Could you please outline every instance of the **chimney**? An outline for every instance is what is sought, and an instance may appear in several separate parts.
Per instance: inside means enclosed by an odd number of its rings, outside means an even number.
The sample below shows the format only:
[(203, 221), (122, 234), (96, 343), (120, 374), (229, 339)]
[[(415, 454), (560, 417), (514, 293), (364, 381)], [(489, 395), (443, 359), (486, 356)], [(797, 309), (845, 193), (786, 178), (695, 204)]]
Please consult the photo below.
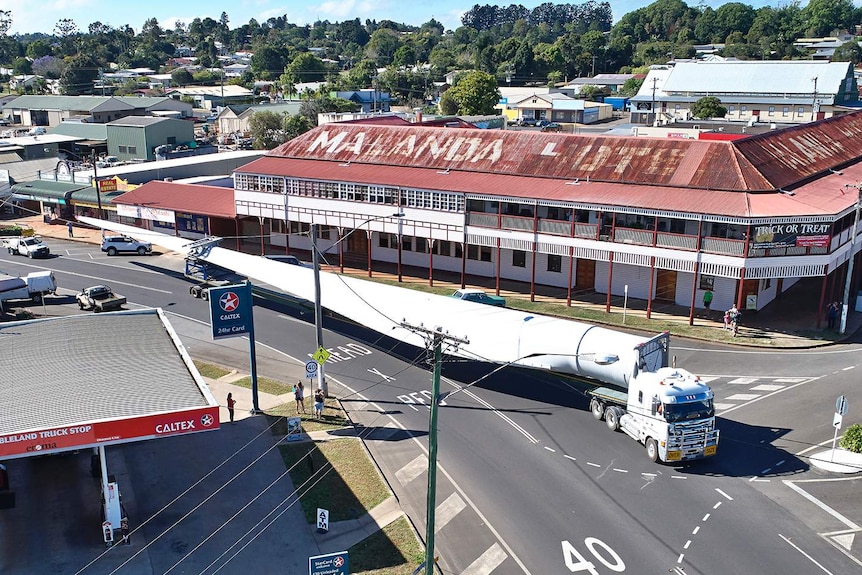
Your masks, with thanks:
[(418, 107), (413, 109), (415, 116), (415, 123), (420, 124), (422, 123), (422, 108)]

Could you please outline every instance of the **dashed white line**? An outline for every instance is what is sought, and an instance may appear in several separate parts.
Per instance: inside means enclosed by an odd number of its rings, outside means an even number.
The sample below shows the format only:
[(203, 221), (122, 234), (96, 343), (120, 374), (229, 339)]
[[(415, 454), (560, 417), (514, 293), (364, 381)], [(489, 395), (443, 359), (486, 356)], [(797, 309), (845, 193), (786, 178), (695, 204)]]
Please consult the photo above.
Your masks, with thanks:
[(435, 523), (435, 533), (451, 521), (459, 513), (466, 508), (466, 504), (462, 498), (457, 493), (453, 493), (442, 503), (436, 508)]
[(684, 558), (684, 554), (680, 554), (678, 558), (678, 564), (680, 564), (682, 563)]
[(785, 462), (785, 460), (780, 460), (780, 461), (776, 463), (776, 467), (783, 465)]
[(682, 476), (674, 475), (670, 477), (673, 479), (680, 479), (685, 480), (688, 478), (684, 476)]
[(846, 371), (851, 370), (855, 368), (855, 366), (849, 366), (844, 368), (843, 367), (842, 371)]
[(719, 488), (716, 488), (716, 491), (728, 500), (733, 501), (733, 498)]
[(587, 462), (587, 466), (588, 465), (599, 468), (602, 466), (600, 465), (595, 463), (589, 462)]
[(710, 513), (708, 513), (703, 517), (702, 522), (704, 522), (708, 520), (710, 516)]
[(657, 477), (657, 474), (653, 473), (642, 472), (641, 475), (645, 477), (649, 477), (653, 478)]
[(713, 507), (714, 510), (719, 508), (721, 506), (722, 502), (720, 501), (718, 501)]
[(613, 472), (614, 471), (622, 473), (628, 473), (628, 470), (621, 469), (617, 468), (613, 468)]
[(556, 451), (550, 447), (544, 446), (544, 449), (552, 453), (555, 453)]
[(695, 527), (692, 533), (692, 535), (696, 535), (699, 531), (700, 530), (700, 526), (696, 526), (698, 527)]
[(400, 469), (395, 473), (396, 477), (402, 485), (405, 485), (427, 471), (427, 458), (423, 455), (419, 455)]
[(576, 458), (569, 455), (565, 455), (564, 453), (564, 457), (571, 460), (572, 461), (576, 461)]
[(771, 468), (767, 468), (761, 471), (761, 475), (765, 475), (768, 474), (771, 470)]
[(692, 541), (690, 540), (689, 540), (685, 543), (684, 548), (686, 551), (689, 547)]

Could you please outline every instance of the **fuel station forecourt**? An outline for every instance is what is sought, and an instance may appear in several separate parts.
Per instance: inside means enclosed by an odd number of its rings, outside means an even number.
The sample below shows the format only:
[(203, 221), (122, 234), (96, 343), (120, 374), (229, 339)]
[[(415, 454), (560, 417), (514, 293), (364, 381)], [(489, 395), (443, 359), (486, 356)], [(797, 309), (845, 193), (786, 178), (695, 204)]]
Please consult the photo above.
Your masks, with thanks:
[[(101, 529), (104, 542), (109, 546), (122, 537), (115, 537), (115, 533), (128, 532), (128, 520), (122, 508), (119, 484), (109, 478), (104, 448), (113, 445), (215, 430), (219, 429), (219, 407), (165, 315), (159, 308), (0, 323), (0, 343), (4, 350), (0, 362), (0, 369), (4, 374), (4, 416), (0, 422), (0, 461), (7, 463), (3, 485), (14, 485), (15, 459), (89, 449), (93, 449), (92, 474), (101, 477), (103, 523), (93, 526), (93, 531)], [(39, 361), (38, 354), (59, 338), (74, 340), (76, 345), (53, 345), (52, 362)], [(146, 350), (130, 349), (125, 342), (147, 341)], [(14, 492), (5, 491), (4, 507), (14, 507)], [(110, 338), (99, 337), (106, 332), (112, 334)]]

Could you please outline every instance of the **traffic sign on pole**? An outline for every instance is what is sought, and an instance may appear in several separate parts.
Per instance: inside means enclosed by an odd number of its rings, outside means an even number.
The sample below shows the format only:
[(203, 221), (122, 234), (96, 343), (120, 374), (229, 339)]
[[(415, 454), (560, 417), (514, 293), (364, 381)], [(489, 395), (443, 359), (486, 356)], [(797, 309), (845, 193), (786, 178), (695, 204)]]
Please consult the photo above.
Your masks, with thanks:
[(315, 361), (309, 361), (305, 363), (306, 371), (306, 378), (313, 378), (317, 376), (318, 366), (319, 364)]
[(846, 398), (843, 394), (837, 398), (836, 403), (836, 413), (840, 415), (846, 415), (848, 407)]

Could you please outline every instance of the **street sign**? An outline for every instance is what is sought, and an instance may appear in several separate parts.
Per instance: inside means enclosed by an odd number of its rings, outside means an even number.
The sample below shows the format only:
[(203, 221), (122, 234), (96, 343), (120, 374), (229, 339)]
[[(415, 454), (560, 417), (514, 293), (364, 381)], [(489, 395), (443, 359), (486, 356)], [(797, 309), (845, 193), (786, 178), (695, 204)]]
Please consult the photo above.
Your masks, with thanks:
[(848, 408), (846, 398), (843, 394), (837, 398), (836, 403), (836, 410), (835, 408), (836, 413), (842, 416), (846, 414)]
[(253, 331), (252, 296), (250, 285), (246, 283), (214, 288), (210, 288), (209, 292), (212, 332), (213, 340), (225, 338), (250, 335)]
[(349, 575), (348, 558), (348, 552), (344, 551), (331, 554), (309, 557), (309, 575)]
[(305, 363), (306, 371), (306, 378), (313, 378), (317, 376), (318, 366), (319, 364), (315, 361), (309, 361)]
[(331, 353), (321, 346), (316, 351), (312, 356), (315, 361), (320, 364), (324, 363), (328, 360), (331, 355)]
[(833, 419), (833, 425), (836, 429), (840, 429), (842, 424), (843, 419), (843, 415), (839, 413), (835, 412)]
[(287, 419), (287, 441), (298, 441), (302, 439), (301, 417), (291, 417)]
[(329, 511), (321, 508), (317, 508), (317, 530), (323, 533), (328, 532), (329, 528)]

